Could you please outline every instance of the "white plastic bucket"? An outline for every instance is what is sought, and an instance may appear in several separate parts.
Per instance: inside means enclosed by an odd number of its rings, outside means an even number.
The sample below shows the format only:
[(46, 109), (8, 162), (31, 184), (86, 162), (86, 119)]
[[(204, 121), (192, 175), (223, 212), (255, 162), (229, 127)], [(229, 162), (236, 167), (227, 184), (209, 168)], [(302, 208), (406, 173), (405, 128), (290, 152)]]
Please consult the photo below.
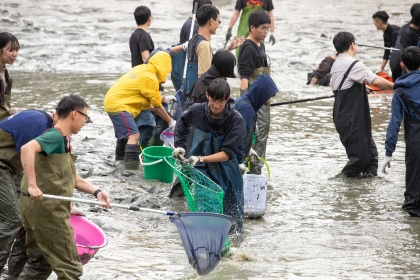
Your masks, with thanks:
[(161, 133), (160, 138), (164, 143), (164, 146), (168, 147), (172, 147), (168, 144), (171, 143), (173, 146), (174, 144), (174, 131), (167, 128)]
[(244, 204), (244, 211), (245, 217), (259, 217), (264, 215), (266, 202), (267, 190), (267, 183), (268, 179), (267, 176), (262, 175), (250, 174), (243, 174), (243, 182)]

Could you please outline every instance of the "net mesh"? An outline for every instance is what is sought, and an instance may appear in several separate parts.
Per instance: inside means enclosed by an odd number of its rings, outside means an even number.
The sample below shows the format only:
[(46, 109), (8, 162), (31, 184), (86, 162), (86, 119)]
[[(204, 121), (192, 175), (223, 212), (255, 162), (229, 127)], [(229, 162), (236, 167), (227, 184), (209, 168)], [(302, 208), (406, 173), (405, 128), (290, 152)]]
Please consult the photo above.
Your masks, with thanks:
[(223, 204), (224, 192), (222, 188), (202, 173), (189, 164), (182, 163), (173, 157), (165, 157), (165, 161), (173, 168), (181, 184), (189, 208), (191, 212), (207, 212), (223, 214)]
[[(223, 214), (223, 204), (224, 192), (221, 187), (209, 178), (189, 164), (184, 163), (172, 157), (165, 157), (164, 159), (174, 170), (180, 182), (189, 208), (191, 212), (207, 212)], [(227, 237), (222, 252), (222, 256), (229, 256), (230, 252), (230, 242), (229, 237)]]

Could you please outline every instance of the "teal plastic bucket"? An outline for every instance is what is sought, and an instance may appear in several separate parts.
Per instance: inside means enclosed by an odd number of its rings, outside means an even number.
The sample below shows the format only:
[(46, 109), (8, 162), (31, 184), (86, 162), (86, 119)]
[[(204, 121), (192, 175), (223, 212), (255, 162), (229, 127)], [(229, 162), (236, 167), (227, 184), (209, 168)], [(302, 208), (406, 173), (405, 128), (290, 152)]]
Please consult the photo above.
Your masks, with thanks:
[(173, 149), (168, 147), (162, 146), (152, 146), (144, 149), (143, 148), (142, 155), (144, 158), (144, 173), (144, 177), (146, 180), (155, 179), (159, 180), (165, 183), (172, 183), (174, 175), (174, 171), (172, 167), (163, 160), (165, 156), (172, 156)]

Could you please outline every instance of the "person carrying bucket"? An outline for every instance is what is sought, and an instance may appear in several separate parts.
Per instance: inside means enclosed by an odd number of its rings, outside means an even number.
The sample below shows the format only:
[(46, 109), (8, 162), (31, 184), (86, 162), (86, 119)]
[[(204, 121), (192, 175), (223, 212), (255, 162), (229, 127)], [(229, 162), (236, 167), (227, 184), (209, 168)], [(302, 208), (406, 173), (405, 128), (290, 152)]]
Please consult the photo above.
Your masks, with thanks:
[[(240, 48), (238, 59), (238, 70), (241, 79), (240, 84), (240, 89), (241, 95), (248, 91), (249, 87), (259, 75), (265, 74), (270, 75), (271, 71), (269, 58), (265, 51), (265, 46), (262, 40), (264, 40), (268, 34), (272, 21), (267, 13), (261, 10), (257, 10), (250, 14), (248, 27), (250, 31), (249, 35), (243, 44)], [(257, 113), (257, 122), (256, 126), (257, 134), (253, 148), (260, 157), (265, 159), (266, 148), (270, 125), (270, 107), (263, 104)], [(263, 166), (262, 162), (260, 161), (254, 163), (251, 162), (251, 168), (250, 173), (259, 175)]]
[(171, 71), (171, 59), (170, 54), (165, 51), (157, 51), (145, 64), (139, 65), (133, 68), (117, 80), (107, 93), (104, 100), (104, 109), (108, 114), (112, 122), (117, 140), (115, 155), (116, 160), (125, 159), (125, 168), (129, 170), (139, 170), (139, 164), (140, 145), (138, 143), (140, 135), (135, 119), (139, 116), (141, 111), (146, 110), (152, 110), (166, 122), (172, 130), (175, 128), (176, 122), (167, 112), (161, 104), (169, 97), (161, 96), (159, 89), (159, 85), (166, 82), (166, 77)]
[(192, 144), (188, 154), (188, 161), (200, 171), (211, 179), (221, 187), (224, 191), (224, 198), (223, 202), (224, 214), (231, 216), (235, 221), (230, 233), (243, 234), (243, 207), (242, 203), (243, 189), (243, 180), (239, 169), (237, 157), (235, 153), (241, 143), (246, 132), (245, 122), (241, 115), (234, 109), (234, 101), (230, 96), (230, 86), (224, 79), (218, 78), (213, 81), (209, 86), (206, 94), (207, 102), (195, 104), (181, 114), (175, 132), (175, 149), (173, 153), (174, 158), (182, 159), (185, 154), (185, 149), (187, 145), (187, 137), (192, 126), (195, 127)]
[[(236, 2), (235, 9), (230, 20), (226, 37), (226, 42), (228, 42), (232, 35), (232, 29), (236, 22), (241, 12), (242, 11), (237, 32), (237, 37), (239, 38), (243, 36), (247, 38), (250, 32), (248, 27), (249, 23), (248, 21), (251, 13), (257, 10), (262, 10), (266, 11), (271, 20), (271, 24), (270, 25), (271, 29), (271, 33), (269, 37), (269, 43), (275, 44), (276, 40), (273, 34), (275, 30), (274, 11), (273, 13), (274, 8), (272, 0), (237, 0)], [(238, 49), (236, 54), (238, 57)]]
[(253, 134), (254, 134), (256, 123), (256, 118), (258, 110), (264, 105), (269, 106), (270, 99), (275, 96), (278, 91), (278, 89), (271, 77), (267, 75), (260, 75), (254, 82), (247, 93), (235, 100), (235, 109), (241, 114), (245, 121), (246, 127), (246, 134), (245, 139), (239, 147), (236, 152), (241, 172), (245, 174), (246, 168), (243, 162), (246, 156), (250, 156), (250, 161), (253, 155), (258, 159), (258, 155), (251, 147)]
[(22, 146), (21, 151), (21, 160), (24, 170), (21, 186), (21, 192), (29, 192), (30, 198), (22, 196), (18, 199), (23, 225), (26, 231), (26, 253), (28, 257), (28, 261), (18, 279), (47, 279), (53, 270), (60, 279), (79, 279), (83, 272), (81, 262), (78, 256), (72, 228), (70, 224), (70, 201), (57, 202), (42, 198), (43, 193), (67, 197), (71, 197), (75, 188), (82, 192), (94, 195), (98, 201), (106, 203), (105, 207), (109, 207), (109, 198), (108, 194), (77, 175), (74, 163), (76, 157), (71, 153), (70, 134), (77, 134), (86, 123), (92, 122), (88, 115), (88, 105), (80, 96), (72, 94), (61, 99), (56, 108), (58, 119), (55, 125), (40, 136)]
[(27, 110), (16, 113), (0, 122), (0, 182), (0, 217), (0, 272), (8, 261), (8, 270), (7, 277), (12, 278), (17, 278), (22, 270), (27, 261), (27, 257), (25, 253), (25, 231), (22, 225), (20, 213), (18, 207), (18, 190), (20, 190), (20, 183), (19, 176), (23, 170), (20, 158), (20, 152), (23, 145), (37, 137), (50, 128), (57, 122), (57, 115), (53, 113), (48, 113), (44, 111), (32, 110)]

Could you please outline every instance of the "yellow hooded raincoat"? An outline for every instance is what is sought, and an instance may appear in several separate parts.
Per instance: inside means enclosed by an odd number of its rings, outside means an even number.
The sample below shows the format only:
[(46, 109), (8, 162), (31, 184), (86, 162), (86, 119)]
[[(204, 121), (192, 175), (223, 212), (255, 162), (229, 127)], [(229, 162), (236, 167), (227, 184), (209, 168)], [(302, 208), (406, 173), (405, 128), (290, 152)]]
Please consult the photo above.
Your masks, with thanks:
[(171, 71), (171, 59), (169, 54), (163, 51), (159, 51), (150, 58), (147, 64), (143, 64), (133, 67), (132, 69), (117, 80), (107, 93), (104, 100), (104, 110), (108, 113), (128, 112), (135, 118), (139, 115), (142, 110), (146, 110), (150, 108), (150, 106), (157, 107), (162, 107), (162, 98), (159, 89), (159, 84), (166, 82), (166, 77)]

